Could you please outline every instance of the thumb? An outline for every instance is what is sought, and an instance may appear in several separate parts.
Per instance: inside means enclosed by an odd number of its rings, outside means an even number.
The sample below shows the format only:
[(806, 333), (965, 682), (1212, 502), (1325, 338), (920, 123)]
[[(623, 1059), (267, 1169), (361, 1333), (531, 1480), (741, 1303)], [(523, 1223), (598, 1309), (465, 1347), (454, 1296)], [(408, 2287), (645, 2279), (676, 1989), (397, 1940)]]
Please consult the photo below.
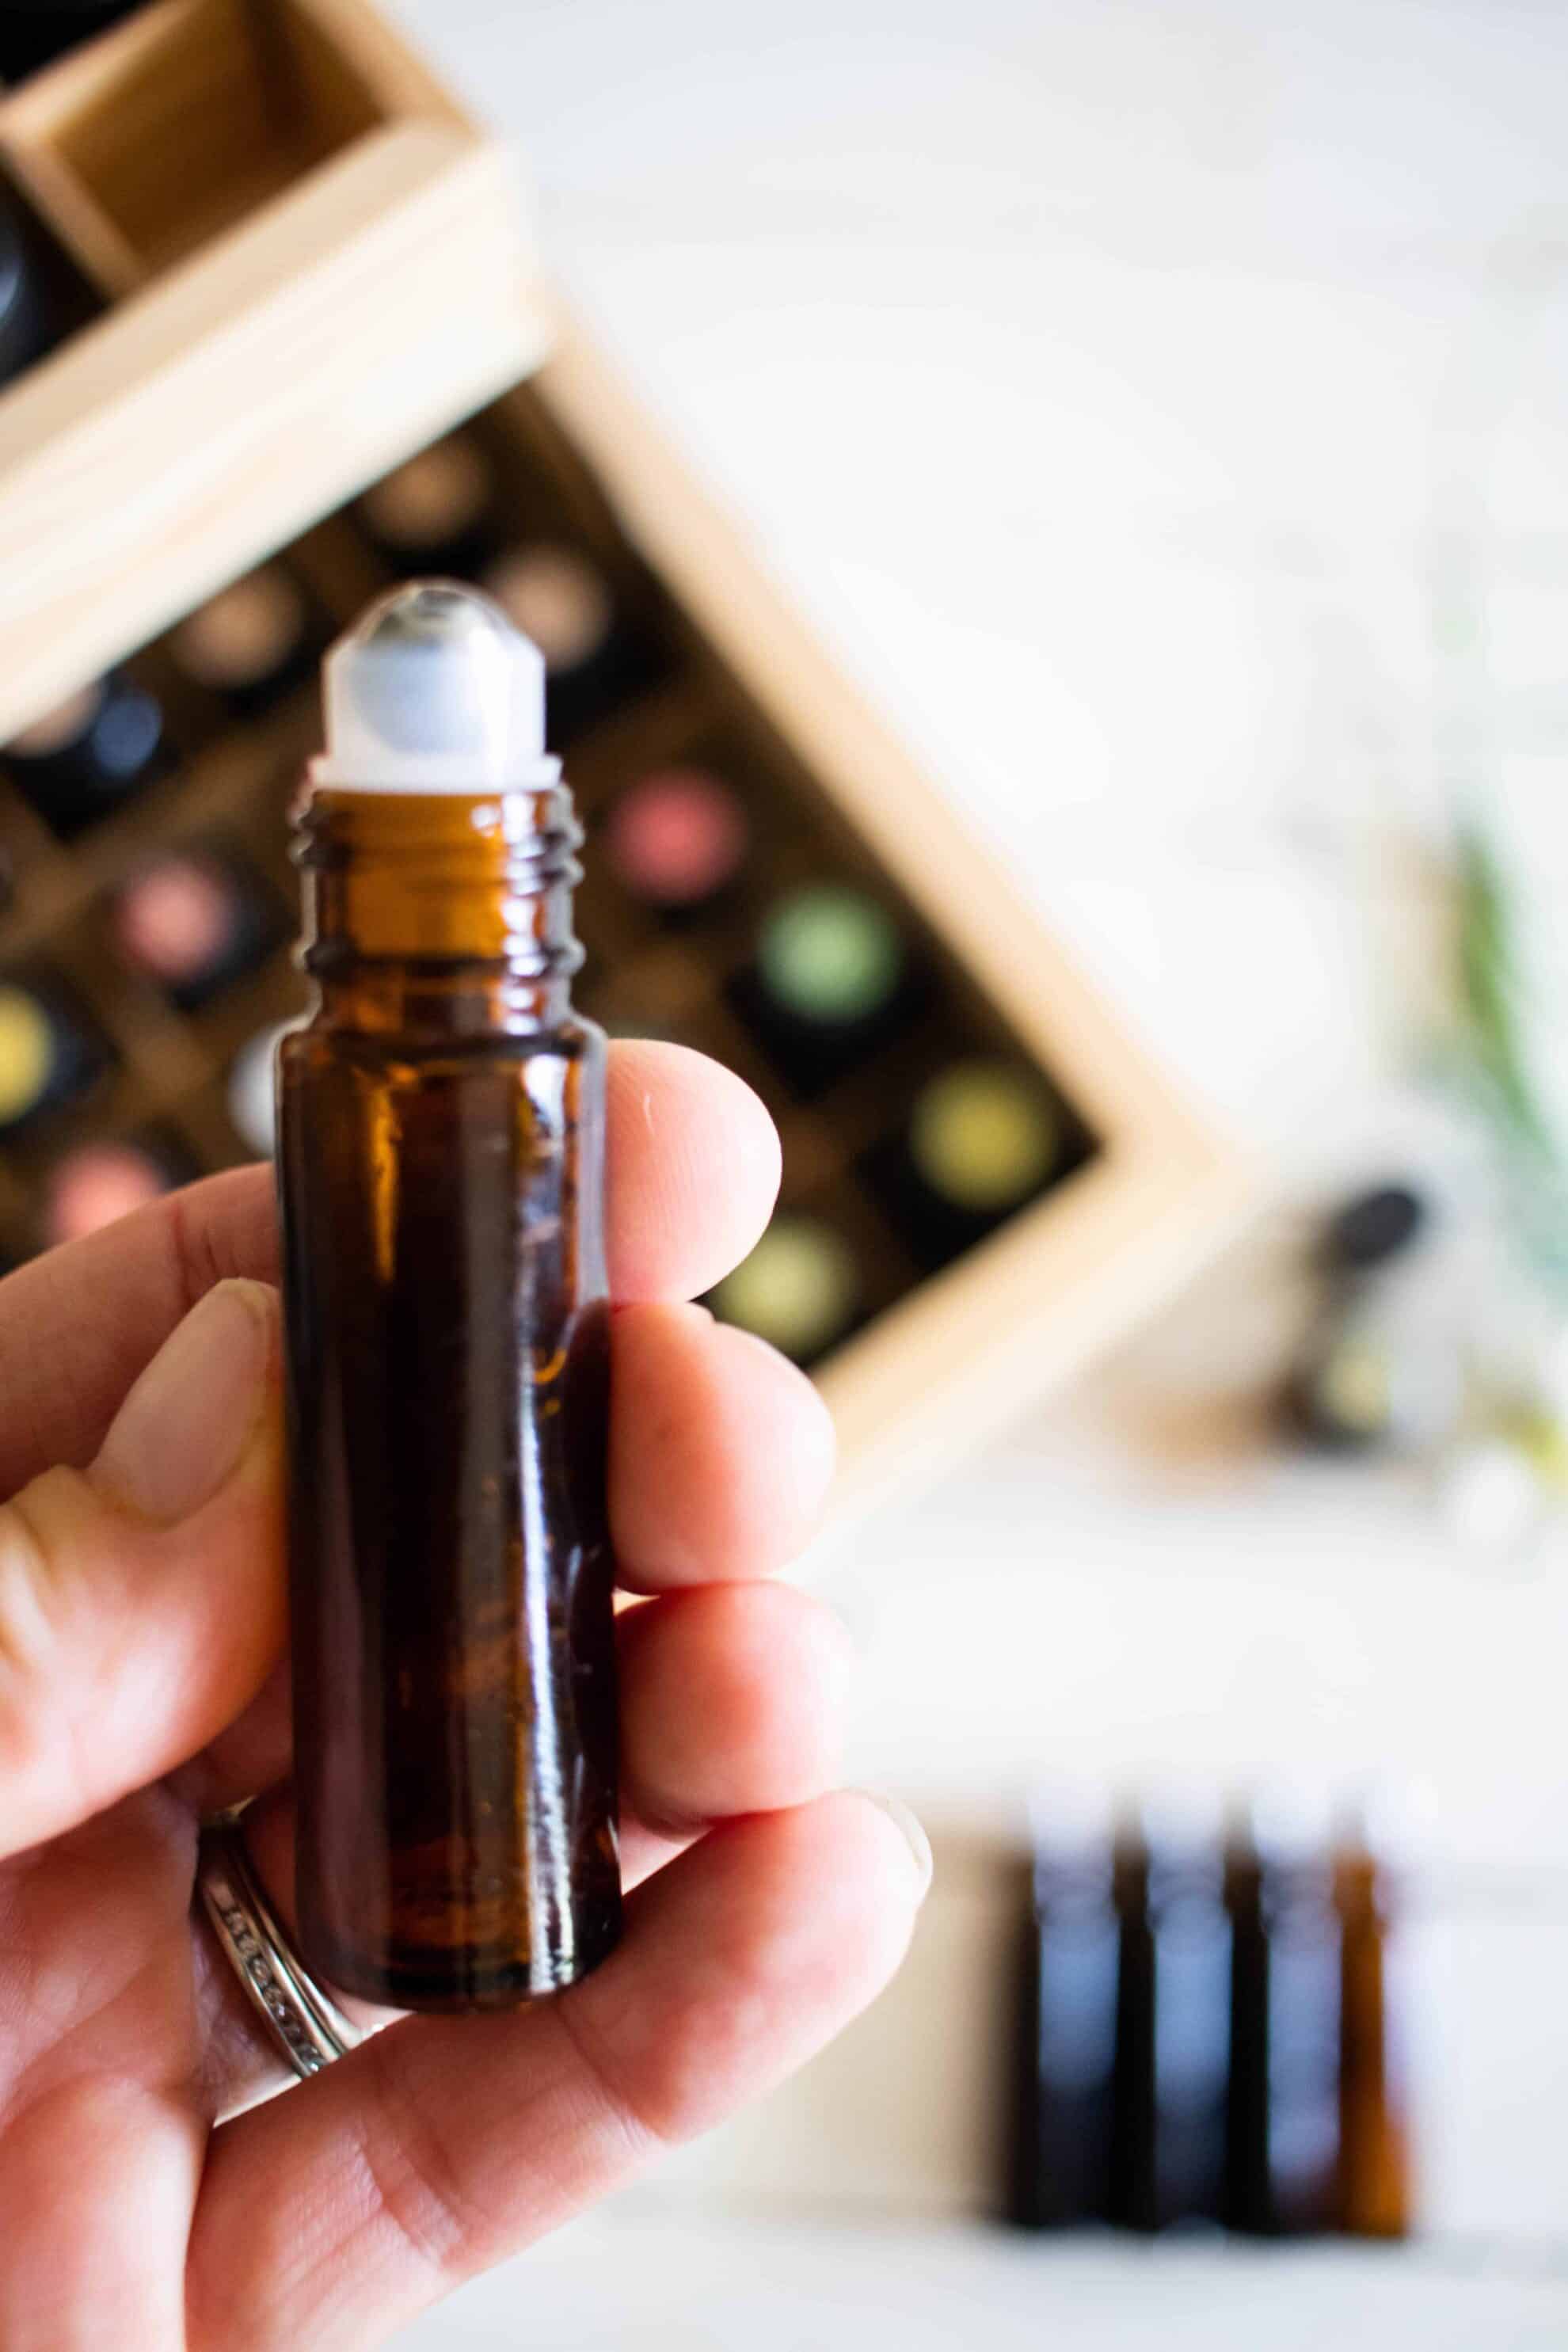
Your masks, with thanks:
[(65, 1830), (184, 1761), (236, 1716), (260, 1685), (281, 1647), (285, 1624), (278, 1299), (268, 1286), (237, 1279), (217, 1285), (179, 1325), (126, 1396), (91, 1466), (47, 1471), (0, 1508), (0, 1853), (18, 1851)]

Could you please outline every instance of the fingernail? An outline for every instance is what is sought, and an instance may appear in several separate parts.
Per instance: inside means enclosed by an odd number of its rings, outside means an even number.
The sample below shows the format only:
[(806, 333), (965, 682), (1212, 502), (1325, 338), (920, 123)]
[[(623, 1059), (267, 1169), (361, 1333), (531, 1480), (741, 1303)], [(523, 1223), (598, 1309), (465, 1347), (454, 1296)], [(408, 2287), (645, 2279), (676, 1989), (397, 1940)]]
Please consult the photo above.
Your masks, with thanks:
[(94, 1465), (92, 1476), (116, 1498), (146, 1517), (171, 1523), (188, 1517), (216, 1494), (241, 1458), (261, 1402), (272, 1341), (272, 1295), (260, 1284), (231, 1279), (216, 1286), (184, 1319), (136, 1381), (118, 1412)]
[(925, 1830), (915, 1813), (899, 1799), (881, 1793), (863, 1790), (857, 1792), (876, 1808), (895, 1826), (906, 1843), (920, 1878), (919, 1901), (923, 1902), (931, 1884), (934, 1864), (931, 1847)]

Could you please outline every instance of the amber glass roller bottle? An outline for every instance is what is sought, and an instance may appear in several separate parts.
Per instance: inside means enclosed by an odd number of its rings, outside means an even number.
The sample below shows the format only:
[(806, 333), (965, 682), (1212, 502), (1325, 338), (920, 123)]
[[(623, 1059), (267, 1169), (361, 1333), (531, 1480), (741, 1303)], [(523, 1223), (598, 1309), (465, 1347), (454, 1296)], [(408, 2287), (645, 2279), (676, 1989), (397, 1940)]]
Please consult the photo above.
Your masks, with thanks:
[(619, 1932), (611, 1560), (605, 1528), (607, 1325), (602, 1227), (604, 1037), (570, 1009), (576, 829), (557, 762), (543, 756), (543, 672), (538, 653), (486, 599), (447, 583), (412, 583), (376, 604), (328, 656), (325, 740), (297, 817), (313, 1017), (281, 1045), (279, 1170), (287, 1307), (300, 1940), (308, 1962), (342, 1989), (405, 2008), (507, 2008), (567, 1985), (603, 1958)]

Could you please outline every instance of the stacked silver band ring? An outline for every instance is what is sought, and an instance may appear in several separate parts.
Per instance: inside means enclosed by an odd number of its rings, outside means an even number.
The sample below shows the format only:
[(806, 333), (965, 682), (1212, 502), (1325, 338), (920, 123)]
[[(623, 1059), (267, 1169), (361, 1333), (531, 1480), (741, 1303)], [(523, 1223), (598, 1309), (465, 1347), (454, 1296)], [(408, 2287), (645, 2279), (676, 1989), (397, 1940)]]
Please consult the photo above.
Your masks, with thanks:
[(197, 1874), (199, 1892), (220, 1944), (284, 2056), (302, 2080), (345, 2054), (363, 2038), (323, 1989), (315, 1982), (290, 1945), (250, 1864), (239, 1821), (231, 1818), (203, 1831)]

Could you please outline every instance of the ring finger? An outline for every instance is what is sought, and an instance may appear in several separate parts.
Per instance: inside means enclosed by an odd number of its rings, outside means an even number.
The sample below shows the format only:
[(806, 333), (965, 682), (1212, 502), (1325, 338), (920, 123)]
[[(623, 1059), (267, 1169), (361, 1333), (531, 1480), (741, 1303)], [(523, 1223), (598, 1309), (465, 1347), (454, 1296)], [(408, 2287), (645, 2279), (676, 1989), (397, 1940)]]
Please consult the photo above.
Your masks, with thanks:
[[(622, 1680), (623, 1864), (626, 1885), (634, 1885), (712, 1822), (806, 1802), (835, 1784), (850, 1662), (847, 1637), (831, 1612), (792, 1587), (754, 1585), (711, 1586), (644, 1603), (624, 1613), (618, 1624)], [(206, 2035), (204, 2095), (215, 2117), (233, 2113), (293, 2079), (203, 1918), (197, 1928)], [(262, 1799), (245, 1818), (251, 1860), (279, 1913), (292, 1926), (294, 1820), (290, 1794), (281, 1787)], [(369, 2027), (390, 2014), (343, 2000), (354, 2021)]]

